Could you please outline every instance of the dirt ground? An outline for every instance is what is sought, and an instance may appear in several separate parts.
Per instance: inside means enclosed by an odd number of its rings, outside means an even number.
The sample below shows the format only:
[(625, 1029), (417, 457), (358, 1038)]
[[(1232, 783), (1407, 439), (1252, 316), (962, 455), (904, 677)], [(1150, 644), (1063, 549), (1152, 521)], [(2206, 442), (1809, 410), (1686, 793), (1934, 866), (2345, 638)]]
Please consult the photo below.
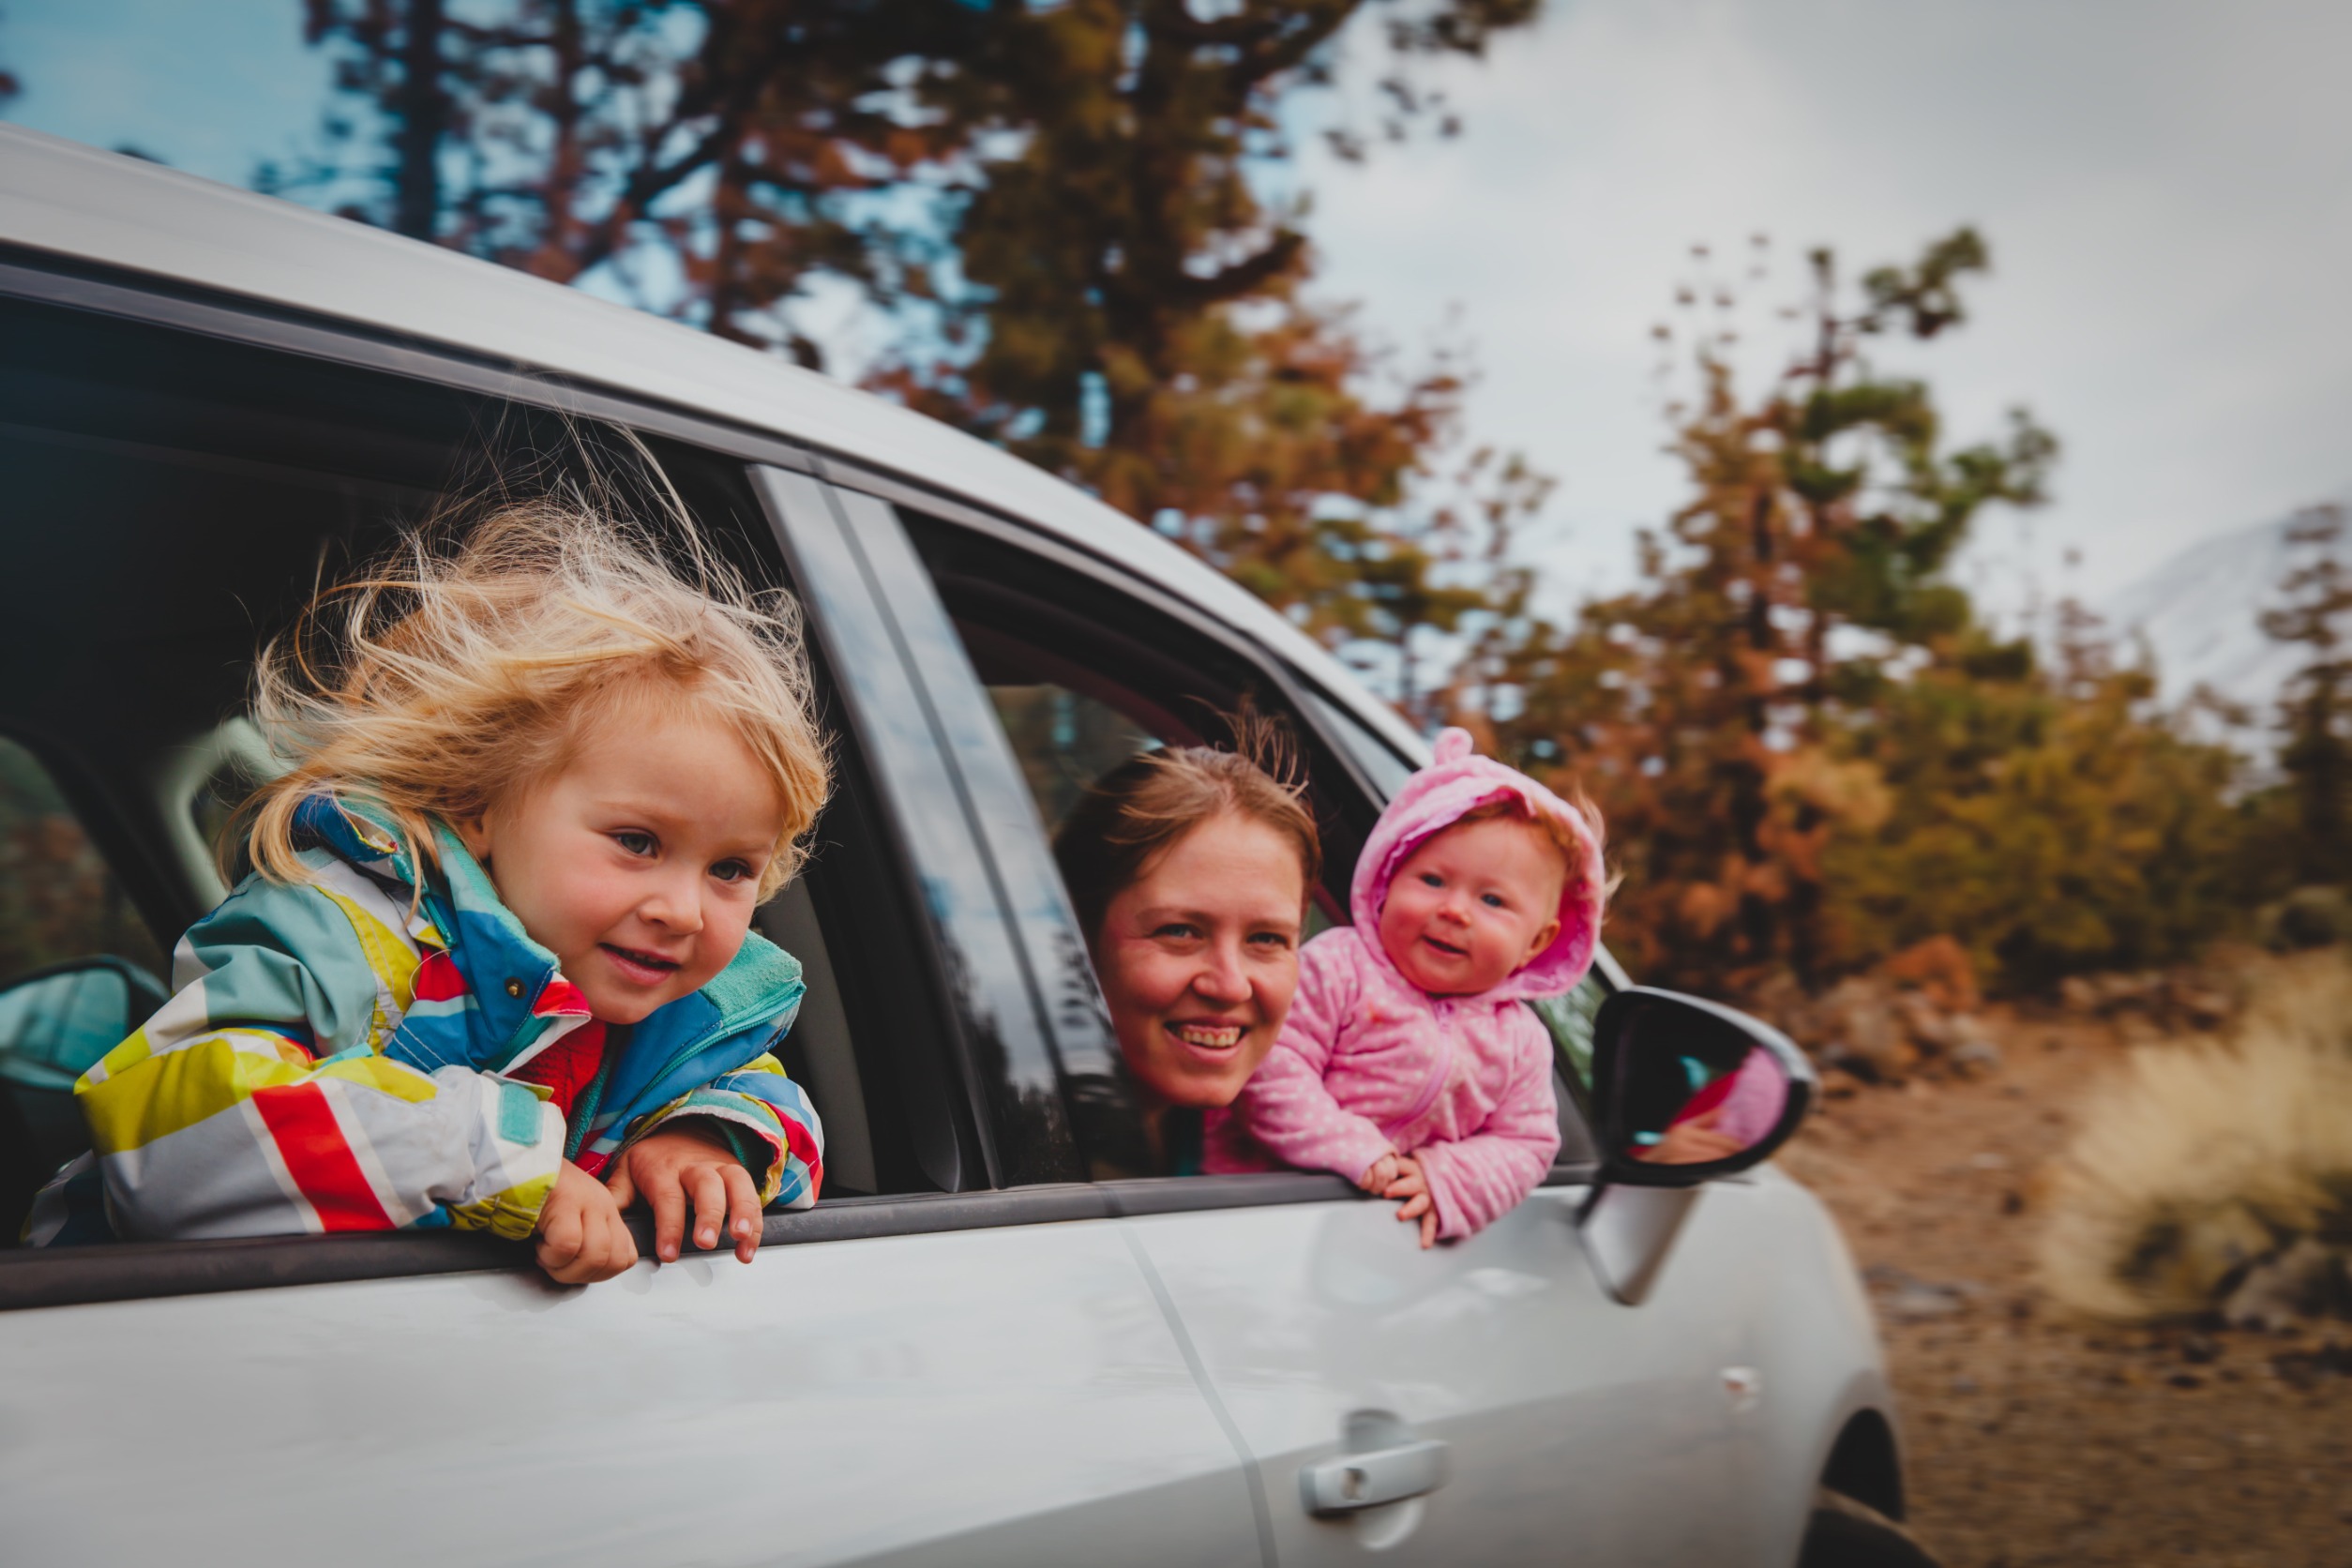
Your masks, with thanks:
[(2122, 1060), (2126, 1048), (2108, 1025), (1998, 1018), (2003, 1066), (1982, 1079), (1868, 1089), (1832, 1102), (1782, 1157), (1836, 1213), (1879, 1311), (1905, 1432), (1912, 1526), (1949, 1568), (2179, 1564), (2330, 1568), (2352, 1564), (2352, 1325), (2286, 1334), (2116, 1329), (2067, 1318), (2035, 1289), (2030, 1263), (2041, 1168), (2068, 1139), (2074, 1109)]

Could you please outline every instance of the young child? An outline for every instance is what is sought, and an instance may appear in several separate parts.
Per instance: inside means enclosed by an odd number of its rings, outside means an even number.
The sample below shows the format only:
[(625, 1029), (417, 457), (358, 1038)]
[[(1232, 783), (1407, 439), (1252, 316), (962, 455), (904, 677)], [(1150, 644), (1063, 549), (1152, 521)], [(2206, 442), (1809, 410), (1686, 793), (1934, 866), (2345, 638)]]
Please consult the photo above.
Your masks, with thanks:
[(1380, 819), (1357, 865), (1350, 892), (1353, 925), (1328, 929), (1303, 947), (1297, 997), (1276, 1044), (1236, 1104), (1234, 1120), (1213, 1134), (1211, 1168), (1248, 1168), (1269, 1163), (1249, 1142), (1286, 1165), (1334, 1170), (1375, 1194), (1404, 1199), (1397, 1217), (1419, 1222), (1422, 1245), (1472, 1234), (1522, 1200), (1540, 1182), (1559, 1146), (1550, 1035), (1522, 1000), (1571, 990), (1591, 962), (1606, 889), (1598, 822), (1523, 775), (1471, 754), (1468, 732), (1449, 729), (1438, 739), (1435, 762), (1409, 780)]
[(829, 774), (791, 602), (756, 596), (695, 546), (695, 587), (672, 573), (652, 540), (580, 509), (548, 504), (504, 508), (450, 554), (413, 538), (384, 568), (316, 598), (294, 631), (262, 652), (255, 714), (288, 770), (250, 801), (252, 873), (177, 945), (173, 999), (76, 1084), (95, 1148), (43, 1191), (26, 1229), (28, 1242), (218, 1237), (447, 1226), (536, 1240), (539, 1264), (565, 1284), (611, 1277), (637, 1260), (622, 1210), (641, 1198), (654, 1211), (657, 1255), (676, 1259), (692, 1208), (695, 1244), (753, 1256), (764, 1204), (807, 1207), (822, 1181), (819, 1119), (768, 1048), (791, 1025), (804, 991), (797, 961), (747, 929), (755, 909), (795, 873)]

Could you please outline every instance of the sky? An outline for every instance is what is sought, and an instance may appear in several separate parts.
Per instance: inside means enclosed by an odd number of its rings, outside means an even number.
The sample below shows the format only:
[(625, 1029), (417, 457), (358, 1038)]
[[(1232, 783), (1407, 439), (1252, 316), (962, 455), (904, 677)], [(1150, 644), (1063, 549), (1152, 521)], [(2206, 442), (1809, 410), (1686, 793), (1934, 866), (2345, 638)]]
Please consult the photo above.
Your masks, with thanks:
[[(1995, 273), (1971, 290), (1968, 325), (1929, 345), (1885, 344), (1880, 364), (1929, 379), (1960, 442), (1997, 434), (2007, 408), (2027, 404), (2065, 444), (2050, 504), (2028, 519), (1988, 517), (1959, 570), (1995, 607), (2016, 607), (2031, 583), (2103, 599), (2191, 543), (2256, 524), (2352, 485), (2352, 132), (2339, 81), (2352, 52), (2352, 5), (2254, 0), (2224, 7), (2164, 0), (1979, 0), (1949, 5), (1855, 0), (1554, 0), (1534, 29), (1498, 39), (1488, 59), (1425, 70), (1465, 116), (1461, 136), (1380, 148), (1361, 166), (1338, 162), (1309, 134), (1293, 177), (1312, 197), (1321, 298), (1358, 302), (1365, 324), (1408, 361), (1447, 335), (1472, 346), (1481, 374), (1469, 412), (1474, 438), (1523, 452), (1561, 482), (1530, 540), (1555, 594), (1568, 600), (1629, 581), (1634, 529), (1665, 519), (1683, 493), (1665, 440), (1652, 323), (1667, 318), (1674, 286), (1700, 276), (1689, 246), (1711, 242), (1719, 277), (1741, 285), (1745, 369), (1760, 379), (1781, 357), (1772, 307), (1797, 299), (1802, 251), (1826, 243), (1852, 268), (1913, 257), (1924, 242), (1967, 221), (1990, 241)], [(131, 144), (193, 172), (234, 182), (300, 147), (315, 128), (325, 67), (301, 46), (299, 0), (0, 0), (0, 61), (25, 83), (8, 117), (102, 145)], [(1377, 52), (1357, 47), (1332, 98), (1298, 107), (1301, 129), (1369, 103)], [(1770, 235), (1771, 278), (1742, 280), (1749, 234)]]

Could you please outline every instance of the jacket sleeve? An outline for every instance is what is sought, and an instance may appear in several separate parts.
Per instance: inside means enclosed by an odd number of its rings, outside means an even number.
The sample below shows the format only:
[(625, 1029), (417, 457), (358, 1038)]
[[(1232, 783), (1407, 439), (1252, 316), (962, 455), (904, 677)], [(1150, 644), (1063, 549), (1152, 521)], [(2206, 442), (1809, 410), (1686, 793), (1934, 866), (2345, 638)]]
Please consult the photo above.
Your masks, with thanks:
[(1245, 1086), (1236, 1106), (1249, 1132), (1273, 1154), (1295, 1168), (1332, 1170), (1354, 1183), (1393, 1147), (1376, 1122), (1340, 1105), (1324, 1081), (1342, 1032), (1355, 1016), (1361, 989), (1357, 969), (1344, 946), (1353, 932), (1344, 927), (1333, 933), (1335, 941), (1318, 940), (1302, 951), (1300, 985), (1290, 1012), (1265, 1061)]
[(385, 1003), (406, 977), (379, 973), (349, 916), (321, 889), (250, 881), (188, 933), (175, 956), (175, 996), (76, 1083), (114, 1231), (128, 1239), (200, 1238), (450, 1226), (520, 1239), (531, 1234), (561, 1165), (565, 1127), (558, 1111), (529, 1087), (456, 1065), (427, 1074), (380, 1055)]
[(1425, 1172), (1444, 1240), (1473, 1235), (1524, 1199), (1541, 1183), (1559, 1148), (1560, 1137), (1549, 1037), (1530, 1010), (1515, 1004), (1505, 1017), (1515, 1070), (1502, 1096), (1480, 1131), (1467, 1138), (1426, 1144), (1410, 1152)]
[(814, 1206), (822, 1180), (822, 1126), (810, 1100), (773, 1054), (766, 1054), (646, 1114), (630, 1129), (623, 1149), (683, 1116), (711, 1120), (759, 1184), (762, 1207), (794, 1210)]

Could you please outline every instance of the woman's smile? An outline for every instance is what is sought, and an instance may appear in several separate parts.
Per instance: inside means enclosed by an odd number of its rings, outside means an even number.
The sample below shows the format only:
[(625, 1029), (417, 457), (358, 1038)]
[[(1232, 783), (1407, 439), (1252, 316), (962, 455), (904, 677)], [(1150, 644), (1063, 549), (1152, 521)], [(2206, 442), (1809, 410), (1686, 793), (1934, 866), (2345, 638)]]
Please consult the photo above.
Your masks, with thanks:
[(1181, 1044), (1194, 1051), (1223, 1059), (1239, 1048), (1245, 1031), (1240, 1024), (1214, 1024), (1168, 1020), (1163, 1027)]

